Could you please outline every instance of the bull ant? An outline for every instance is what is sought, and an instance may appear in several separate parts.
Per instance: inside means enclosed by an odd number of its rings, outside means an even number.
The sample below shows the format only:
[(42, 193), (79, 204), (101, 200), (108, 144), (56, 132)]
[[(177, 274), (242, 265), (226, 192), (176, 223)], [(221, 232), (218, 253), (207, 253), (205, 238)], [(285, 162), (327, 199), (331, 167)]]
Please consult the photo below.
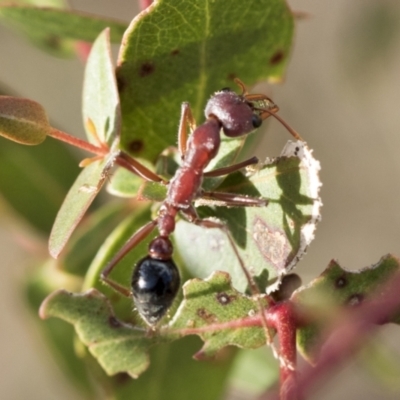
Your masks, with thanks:
[[(183, 161), (168, 185), (167, 195), (160, 207), (156, 218), (146, 224), (136, 232), (131, 237), (112, 259), (101, 273), (101, 279), (121, 294), (128, 297), (132, 296), (136, 307), (140, 315), (149, 326), (154, 327), (165, 314), (171, 305), (180, 287), (180, 277), (177, 267), (172, 258), (173, 247), (169, 237), (174, 232), (176, 215), (180, 213), (185, 219), (199, 226), (222, 229), (226, 234), (251, 286), (256, 290), (252, 279), (240, 257), (229, 231), (223, 222), (213, 219), (200, 219), (193, 204), (194, 200), (203, 196), (218, 200), (227, 206), (264, 206), (268, 203), (265, 199), (251, 198), (232, 193), (206, 192), (201, 189), (203, 176), (223, 176), (259, 161), (254, 157), (233, 165), (204, 173), (205, 168), (218, 153), (221, 140), (220, 132), (222, 128), (226, 136), (233, 138), (246, 135), (261, 125), (263, 120), (270, 116), (278, 119), (297, 140), (302, 138), (276, 114), (278, 107), (273, 101), (263, 94), (248, 94), (243, 83), (237, 79), (236, 82), (243, 92), (239, 95), (227, 88), (217, 92), (210, 98), (205, 109), (206, 122), (197, 127), (188, 102), (182, 104), (178, 138), (178, 146)], [(123, 257), (150, 234), (157, 225), (159, 235), (149, 243), (147, 256), (138, 261), (133, 271), (130, 290), (109, 278), (109, 274)], [(162, 179), (126, 155), (120, 154), (118, 163), (136, 173), (140, 170), (140, 175), (150, 181), (162, 182)], [(187, 138), (187, 125), (193, 133)]]

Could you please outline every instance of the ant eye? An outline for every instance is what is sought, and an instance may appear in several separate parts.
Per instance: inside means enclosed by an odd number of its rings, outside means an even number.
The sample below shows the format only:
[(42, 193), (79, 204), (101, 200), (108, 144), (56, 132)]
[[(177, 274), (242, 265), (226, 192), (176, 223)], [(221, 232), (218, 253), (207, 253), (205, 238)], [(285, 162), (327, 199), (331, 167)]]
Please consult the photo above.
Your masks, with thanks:
[(257, 128), (261, 126), (262, 124), (262, 120), (260, 116), (256, 114), (253, 114), (252, 119), (252, 124), (254, 128)]
[(222, 88), (220, 91), (223, 92), (231, 92), (232, 91), (231, 88), (227, 87)]

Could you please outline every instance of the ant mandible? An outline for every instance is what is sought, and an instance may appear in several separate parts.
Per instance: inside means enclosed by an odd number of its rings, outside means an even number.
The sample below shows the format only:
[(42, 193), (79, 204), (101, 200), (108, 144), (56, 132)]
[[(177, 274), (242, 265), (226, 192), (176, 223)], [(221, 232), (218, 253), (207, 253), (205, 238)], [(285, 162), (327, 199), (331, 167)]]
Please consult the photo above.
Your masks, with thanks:
[[(277, 105), (267, 96), (260, 94), (248, 94), (243, 83), (237, 79), (235, 81), (243, 91), (240, 95), (227, 88), (217, 92), (209, 99), (205, 109), (206, 121), (197, 128), (188, 102), (182, 104), (178, 138), (178, 146), (183, 162), (169, 183), (166, 197), (160, 207), (156, 218), (139, 229), (125, 244), (112, 259), (101, 273), (101, 279), (124, 296), (133, 297), (136, 308), (143, 319), (149, 326), (154, 327), (170, 307), (180, 287), (180, 277), (177, 267), (172, 258), (173, 247), (169, 237), (174, 231), (176, 216), (178, 212), (187, 220), (201, 226), (212, 228), (219, 228), (225, 231), (236, 255), (249, 282), (252, 280), (241, 259), (231, 236), (224, 223), (214, 219), (200, 219), (193, 205), (195, 199), (204, 196), (222, 201), (226, 206), (265, 206), (268, 201), (231, 193), (213, 192), (206, 192), (201, 189), (203, 177), (227, 175), (244, 167), (258, 162), (256, 156), (240, 163), (208, 172), (203, 171), (217, 154), (220, 147), (221, 138), (220, 134), (221, 128), (226, 136), (233, 138), (246, 135), (261, 125), (263, 120), (270, 116), (277, 118), (295, 138), (301, 140), (300, 136), (275, 114), (278, 110)], [(123, 257), (150, 234), (157, 225), (159, 235), (149, 243), (147, 256), (138, 261), (133, 271), (130, 290), (109, 278), (109, 274)], [(131, 171), (137, 173), (138, 163), (122, 152), (118, 163), (129, 169), (129, 165), (133, 160), (135, 164)], [(163, 181), (160, 177), (140, 166), (141, 176), (150, 181)], [(187, 124), (193, 133), (187, 138)]]

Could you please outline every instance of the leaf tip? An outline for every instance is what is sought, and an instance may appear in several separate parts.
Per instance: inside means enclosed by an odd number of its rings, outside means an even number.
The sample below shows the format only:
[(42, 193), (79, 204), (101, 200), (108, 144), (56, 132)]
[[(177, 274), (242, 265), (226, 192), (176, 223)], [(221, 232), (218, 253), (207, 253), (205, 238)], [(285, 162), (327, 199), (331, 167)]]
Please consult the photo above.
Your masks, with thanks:
[(45, 319), (47, 319), (53, 315), (51, 311), (51, 306), (53, 302), (54, 299), (59, 297), (61, 294), (61, 296), (66, 295), (70, 296), (73, 294), (63, 289), (62, 289), (54, 292), (53, 292), (44, 299), (40, 306), (38, 313), (40, 318), (44, 320)]
[(49, 253), (50, 254), (52, 258), (57, 259), (59, 256), (64, 246), (64, 243), (60, 244), (55, 242), (53, 235), (50, 235), (49, 243), (48, 247)]

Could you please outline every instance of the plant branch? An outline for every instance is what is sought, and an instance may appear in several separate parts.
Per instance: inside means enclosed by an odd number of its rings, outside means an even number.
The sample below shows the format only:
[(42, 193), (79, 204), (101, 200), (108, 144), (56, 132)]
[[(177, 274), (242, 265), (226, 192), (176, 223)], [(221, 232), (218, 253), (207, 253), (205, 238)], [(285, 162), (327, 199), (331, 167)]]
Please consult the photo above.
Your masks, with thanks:
[(207, 333), (214, 331), (220, 331), (224, 329), (238, 329), (257, 326), (262, 327), (265, 321), (267, 327), (276, 330), (280, 345), (278, 357), (280, 364), (280, 400), (298, 400), (296, 380), (296, 326), (297, 322), (294, 307), (291, 301), (283, 301), (269, 307), (264, 313), (264, 319), (259, 315), (222, 323), (211, 324), (203, 327), (182, 329), (173, 332), (183, 335)]
[(67, 143), (71, 145), (79, 148), (99, 156), (104, 156), (108, 154), (109, 150), (107, 146), (101, 146), (103, 147), (96, 146), (84, 140), (75, 137), (65, 132), (58, 130), (52, 127), (51, 130), (47, 135), (53, 138)]
[[(374, 297), (357, 307), (352, 309), (343, 311), (335, 328), (322, 339), (323, 349), (320, 354), (318, 363), (314, 367), (306, 366), (299, 374), (296, 387), (297, 394), (300, 398), (304, 398), (318, 382), (334, 370), (350, 356), (354, 354), (362, 345), (366, 337), (371, 335), (380, 325), (389, 322), (391, 317), (399, 310), (400, 304), (400, 297), (399, 293), (400, 281), (400, 272), (390, 278), (390, 282), (379, 288)], [(271, 396), (263, 396), (259, 399), (277, 400), (280, 399), (280, 395), (277, 393)]]
[(280, 400), (298, 400), (296, 388), (296, 321), (293, 304), (289, 301), (284, 301), (270, 308), (266, 314), (267, 319), (267, 323), (277, 331), (277, 335), (279, 339), (280, 380)]

